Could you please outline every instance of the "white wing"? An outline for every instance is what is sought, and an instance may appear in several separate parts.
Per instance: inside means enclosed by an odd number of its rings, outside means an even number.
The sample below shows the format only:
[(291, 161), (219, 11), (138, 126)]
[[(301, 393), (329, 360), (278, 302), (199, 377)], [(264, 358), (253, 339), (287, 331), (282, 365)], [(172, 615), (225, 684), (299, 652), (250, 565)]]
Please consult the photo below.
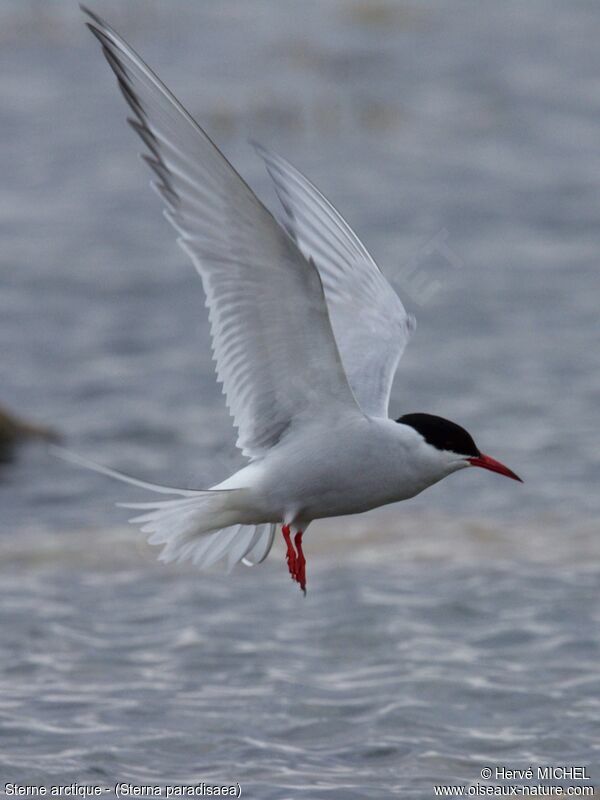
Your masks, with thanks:
[(313, 260), (319, 271), (324, 288), (332, 326), (347, 377), (357, 401), (366, 414), (387, 418), (389, 397), (397, 365), (415, 325), (414, 317), (407, 314), (399, 298), (363, 245), (339, 213), (310, 181), (284, 159), (254, 145), (264, 160), (286, 214), (286, 225), (306, 258)]
[(255, 459), (277, 442), (292, 421), (304, 415), (314, 417), (343, 406), (357, 407), (346, 377), (331, 328), (319, 274), (198, 125), (152, 71), (114, 30), (85, 8), (92, 21), (87, 25), (98, 39), (135, 118), (128, 120), (150, 152), (142, 156), (159, 178), (154, 185), (167, 205), (166, 216), (180, 234), (179, 242), (192, 259), (202, 279), (207, 300), (217, 371), (239, 434), (237, 444), (245, 454)]

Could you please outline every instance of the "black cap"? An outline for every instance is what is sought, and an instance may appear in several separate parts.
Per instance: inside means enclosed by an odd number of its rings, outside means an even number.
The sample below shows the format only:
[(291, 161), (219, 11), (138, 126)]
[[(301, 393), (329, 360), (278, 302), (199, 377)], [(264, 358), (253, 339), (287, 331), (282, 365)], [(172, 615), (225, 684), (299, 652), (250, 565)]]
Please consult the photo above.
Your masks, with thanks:
[(440, 450), (453, 452), (463, 456), (477, 457), (481, 455), (471, 435), (463, 428), (455, 423), (441, 417), (424, 413), (413, 413), (402, 416), (396, 422), (411, 426), (422, 435), (426, 442)]

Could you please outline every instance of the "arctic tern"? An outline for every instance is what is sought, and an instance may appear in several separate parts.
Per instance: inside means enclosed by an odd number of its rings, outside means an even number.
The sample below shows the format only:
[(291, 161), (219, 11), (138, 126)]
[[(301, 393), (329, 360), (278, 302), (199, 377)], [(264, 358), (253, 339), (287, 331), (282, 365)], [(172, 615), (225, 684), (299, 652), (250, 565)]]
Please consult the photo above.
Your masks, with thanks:
[(311, 521), (321, 518), (353, 514), (412, 497), (454, 472), (474, 465), (520, 481), (513, 471), (479, 450), (469, 432), (451, 421), (426, 413), (405, 414), (395, 421), (388, 418), (388, 404), (394, 373), (416, 323), (356, 235), (319, 190), (288, 162), (256, 144), (284, 210), (284, 223), (276, 220), (175, 97), (118, 33), (92, 12), (82, 7), (133, 115), (128, 120), (147, 148), (143, 158), (156, 176), (153, 185), (166, 205), (165, 214), (202, 279), (209, 315), (216, 371), (238, 432), (237, 445), (250, 462), (221, 483), (207, 490), (184, 490), (146, 483), (77, 457), (66, 456), (95, 470), (172, 498), (123, 505), (141, 512), (130, 521), (140, 524), (152, 544), (162, 545), (162, 561), (190, 561), (204, 569), (225, 558), (231, 568), (235, 563), (258, 564), (267, 557), (279, 525), (286, 543), (289, 574), (305, 593), (307, 568), (301, 540)]

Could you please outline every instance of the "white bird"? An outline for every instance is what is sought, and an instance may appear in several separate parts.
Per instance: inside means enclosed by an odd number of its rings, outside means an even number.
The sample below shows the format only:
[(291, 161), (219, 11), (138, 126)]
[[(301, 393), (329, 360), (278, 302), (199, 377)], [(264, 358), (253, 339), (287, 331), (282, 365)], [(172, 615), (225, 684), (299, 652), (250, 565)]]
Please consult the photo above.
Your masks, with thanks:
[(426, 413), (408, 414), (395, 421), (388, 418), (388, 403), (394, 374), (415, 322), (354, 232), (313, 184), (283, 159), (258, 147), (286, 214), (281, 226), (174, 96), (126, 42), (97, 15), (83, 8), (133, 115), (128, 121), (148, 148), (143, 157), (158, 178), (153, 185), (166, 204), (166, 217), (179, 234), (178, 243), (188, 253), (202, 280), (209, 314), (216, 370), (239, 435), (236, 443), (250, 462), (226, 480), (208, 490), (183, 490), (145, 483), (76, 457), (77, 461), (112, 476), (173, 498), (124, 505), (142, 512), (130, 521), (140, 524), (152, 544), (162, 545), (162, 561), (190, 561), (205, 568), (226, 557), (229, 565), (261, 563), (269, 553), (277, 527), (281, 524), (290, 575), (305, 592), (307, 570), (301, 539), (312, 520), (357, 513), (414, 496), (454, 472), (473, 465), (521, 480), (503, 464), (480, 452), (468, 432), (453, 422)]

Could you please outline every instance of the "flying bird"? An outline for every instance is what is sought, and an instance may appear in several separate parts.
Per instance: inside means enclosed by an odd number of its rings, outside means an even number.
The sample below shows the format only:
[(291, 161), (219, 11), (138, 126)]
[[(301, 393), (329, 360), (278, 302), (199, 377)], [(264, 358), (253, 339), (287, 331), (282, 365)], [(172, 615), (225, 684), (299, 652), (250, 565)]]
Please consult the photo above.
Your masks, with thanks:
[(165, 204), (165, 215), (201, 277), (208, 307), (216, 372), (238, 432), (237, 445), (249, 462), (223, 482), (206, 490), (185, 490), (146, 483), (77, 457), (70, 458), (121, 480), (169, 497), (148, 502), (120, 504), (138, 511), (133, 520), (161, 550), (162, 561), (190, 561), (204, 569), (225, 558), (231, 568), (235, 563), (258, 564), (267, 557), (279, 526), (285, 540), (289, 573), (302, 590), (306, 591), (306, 563), (302, 538), (312, 520), (358, 513), (414, 496), (455, 471), (477, 466), (520, 481), (513, 471), (479, 450), (470, 434), (454, 422), (426, 413), (408, 413), (395, 420), (388, 418), (388, 404), (395, 370), (416, 324), (368, 252), (338, 212), (308, 179), (282, 158), (256, 145), (283, 207), (283, 223), (276, 220), (178, 100), (118, 33), (92, 12), (82, 7), (132, 113), (128, 121), (147, 149), (143, 157), (155, 176), (153, 185)]

